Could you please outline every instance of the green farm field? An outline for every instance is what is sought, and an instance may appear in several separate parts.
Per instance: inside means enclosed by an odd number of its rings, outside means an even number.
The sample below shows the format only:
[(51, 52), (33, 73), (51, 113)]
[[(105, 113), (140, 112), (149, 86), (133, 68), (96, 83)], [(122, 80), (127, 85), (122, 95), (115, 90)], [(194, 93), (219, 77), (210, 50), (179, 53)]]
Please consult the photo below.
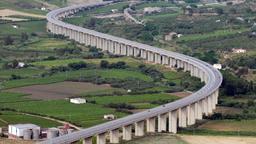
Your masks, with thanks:
[(87, 77), (91, 75), (92, 76), (98, 75), (104, 78), (115, 78), (120, 79), (133, 78), (148, 81), (152, 81), (152, 79), (150, 77), (139, 72), (126, 70), (116, 69), (110, 69), (100, 70), (94, 69), (96, 70), (82, 70), (66, 72), (59, 73), (48, 77), (31, 78), (16, 80), (9, 81), (3, 82), (3, 85), (5, 89), (8, 89), (18, 87), (33, 85), (40, 84), (46, 84), (60, 82), (64, 81), (70, 78), (77, 78), (85, 76)]
[[(0, 127), (9, 125), (9, 124), (26, 123), (32, 123), (38, 125), (42, 127), (54, 127), (59, 126), (62, 124), (49, 120), (48, 120), (41, 118), (33, 116), (21, 114), (16, 112), (6, 111), (0, 111), (1, 115), (0, 116)], [(5, 123), (6, 122), (8, 123)]]
[(69, 101), (65, 100), (53, 100), (49, 101), (32, 101), (20, 102), (16, 102), (15, 105), (11, 105), (7, 103), (5, 104), (1, 104), (0, 108), (8, 108), (23, 112), (37, 114), (45, 116), (52, 117), (63, 120), (72, 122), (74, 124), (79, 125), (85, 127), (93, 126), (93, 125), (101, 123), (106, 122), (103, 118), (104, 113), (105, 114), (114, 114), (118, 117), (122, 117), (126, 115), (123, 113), (117, 112), (113, 109), (104, 107), (100, 105), (93, 104), (89, 104), (89, 103), (83, 105), (79, 105), (71, 104)]
[(18, 22), (12, 23), (17, 25), (20, 26), (16, 29), (11, 26), (13, 25), (9, 23), (5, 24), (0, 24), (1, 29), (0, 34), (1, 37), (8, 35), (14, 36), (20, 36), (22, 32), (23, 33), (28, 33), (28, 34), (32, 33), (36, 33), (44, 35), (46, 35), (46, 21), (44, 20), (39, 20), (41, 21), (36, 21), (22, 22)]
[(224, 131), (250, 131), (255, 132), (256, 126), (256, 120), (239, 120), (241, 121), (235, 120), (213, 120), (215, 121), (210, 121), (200, 126), (199, 128), (207, 130)]

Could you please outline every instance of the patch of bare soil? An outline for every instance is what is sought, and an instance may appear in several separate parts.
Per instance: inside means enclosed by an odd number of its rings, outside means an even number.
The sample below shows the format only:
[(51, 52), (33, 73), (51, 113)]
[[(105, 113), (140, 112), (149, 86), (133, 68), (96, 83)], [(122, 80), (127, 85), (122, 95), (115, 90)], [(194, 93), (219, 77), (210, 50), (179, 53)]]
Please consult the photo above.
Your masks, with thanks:
[(92, 3), (101, 2), (104, 0), (68, 0), (67, 3), (68, 1), (68, 5), (73, 5), (85, 3)]
[(115, 14), (101, 15), (96, 15), (92, 17), (94, 17), (99, 19), (112, 18), (121, 17), (124, 15), (121, 13), (113, 13)]
[(242, 112), (242, 110), (238, 108), (229, 107), (219, 106), (216, 108), (217, 109), (213, 111), (217, 113), (222, 113), (223, 115), (230, 114), (228, 115), (233, 114), (238, 114)]
[(182, 139), (190, 144), (255, 144), (256, 142), (256, 138), (252, 137), (235, 137), (219, 136), (198, 136), (184, 135), (180, 135), (181, 139)]
[(191, 92), (175, 92), (173, 93), (169, 93), (169, 94), (182, 98), (186, 97), (192, 94)]
[(36, 85), (24, 87), (16, 88), (8, 90), (9, 91), (14, 92), (18, 92), (27, 94), (31, 94), (28, 97), (33, 99), (46, 100), (63, 99), (71, 97), (74, 97), (79, 94), (86, 92), (90, 92), (100, 90), (104, 90), (111, 89), (111, 86), (107, 84), (102, 85), (98, 85), (90, 83), (76, 82), (59, 82), (61, 83), (57, 83), (45, 85)]
[(0, 10), (0, 17), (6, 17), (15, 15), (26, 16), (31, 17), (42, 18), (46, 18), (46, 16), (42, 15), (28, 13), (17, 11), (9, 9), (4, 9)]
[(15, 140), (4, 138), (0, 138), (0, 144), (33, 144), (36, 142), (30, 141), (19, 140)]

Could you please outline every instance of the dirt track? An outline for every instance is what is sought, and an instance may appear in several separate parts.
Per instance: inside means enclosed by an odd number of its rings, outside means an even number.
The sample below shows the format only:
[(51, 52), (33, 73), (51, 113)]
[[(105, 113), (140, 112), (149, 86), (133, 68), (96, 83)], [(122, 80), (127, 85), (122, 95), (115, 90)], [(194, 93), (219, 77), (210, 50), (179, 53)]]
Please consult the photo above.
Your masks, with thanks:
[(195, 136), (187, 135), (183, 135), (179, 137), (183, 138), (182, 139), (190, 144), (256, 144), (256, 138), (250, 137), (235, 137), (219, 136)]
[(111, 88), (110, 86), (106, 84), (102, 85), (96, 85), (91, 83), (73, 82), (61, 82), (59, 83), (50, 84), (44, 85), (36, 85), (24, 87), (16, 88), (8, 90), (8, 91), (15, 92), (19, 92), (27, 94), (32, 94), (27, 97), (34, 99), (46, 100), (63, 99), (75, 96), (84, 92), (90, 92), (100, 90), (112, 89)]

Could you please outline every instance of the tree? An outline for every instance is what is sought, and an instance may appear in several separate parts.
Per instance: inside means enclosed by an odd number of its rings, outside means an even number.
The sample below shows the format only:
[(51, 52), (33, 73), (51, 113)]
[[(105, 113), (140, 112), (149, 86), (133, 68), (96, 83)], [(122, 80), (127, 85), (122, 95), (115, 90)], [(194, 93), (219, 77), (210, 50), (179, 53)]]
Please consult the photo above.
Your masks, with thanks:
[(22, 33), (21, 36), (21, 42), (27, 41), (28, 39), (28, 34), (26, 33)]
[(89, 19), (88, 23), (85, 25), (90, 28), (95, 28), (96, 24), (96, 19), (94, 18), (90, 18), (92, 19)]
[(221, 8), (217, 7), (216, 9), (216, 13), (219, 15), (220, 15), (224, 14), (224, 10)]
[(84, 62), (82, 61), (80, 62), (67, 64), (69, 65), (67, 66), (74, 70), (78, 70), (84, 68), (88, 67), (86, 66), (88, 65)]
[(4, 45), (12, 45), (14, 41), (12, 37), (10, 36), (8, 36), (4, 38)]
[(100, 63), (100, 67), (103, 68), (108, 68), (109, 66), (109, 62), (105, 60), (102, 60)]

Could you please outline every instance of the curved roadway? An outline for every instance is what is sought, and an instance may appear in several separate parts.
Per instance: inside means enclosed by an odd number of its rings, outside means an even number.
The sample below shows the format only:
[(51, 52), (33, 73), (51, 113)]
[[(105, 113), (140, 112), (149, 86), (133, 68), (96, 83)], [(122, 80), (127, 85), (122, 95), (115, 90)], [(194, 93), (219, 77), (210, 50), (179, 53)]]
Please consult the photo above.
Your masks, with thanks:
[(66, 23), (60, 20), (60, 16), (59, 15), (72, 10), (76, 12), (85, 8), (96, 7), (106, 5), (112, 2), (102, 2), (102, 3), (71, 6), (55, 10), (47, 14), (47, 19), (50, 23), (76, 31), (87, 33), (96, 36), (109, 40), (115, 41), (133, 46), (142, 49), (147, 50), (166, 56), (174, 58), (193, 65), (198, 68), (205, 73), (207, 77), (206, 84), (200, 90), (194, 93), (189, 96), (176, 101), (161, 106), (128, 116), (115, 120), (98, 125), (75, 132), (62, 136), (51, 139), (42, 142), (40, 143), (51, 144), (69, 143), (74, 142), (80, 139), (89, 137), (109, 131), (144, 120), (148, 118), (156, 116), (160, 114), (163, 114), (170, 111), (192, 104), (205, 98), (216, 91), (217, 91), (221, 84), (222, 80), (222, 76), (220, 72), (207, 63), (195, 58), (178, 53), (169, 51), (155, 47), (121, 38), (91, 30), (87, 29), (81, 27)]

